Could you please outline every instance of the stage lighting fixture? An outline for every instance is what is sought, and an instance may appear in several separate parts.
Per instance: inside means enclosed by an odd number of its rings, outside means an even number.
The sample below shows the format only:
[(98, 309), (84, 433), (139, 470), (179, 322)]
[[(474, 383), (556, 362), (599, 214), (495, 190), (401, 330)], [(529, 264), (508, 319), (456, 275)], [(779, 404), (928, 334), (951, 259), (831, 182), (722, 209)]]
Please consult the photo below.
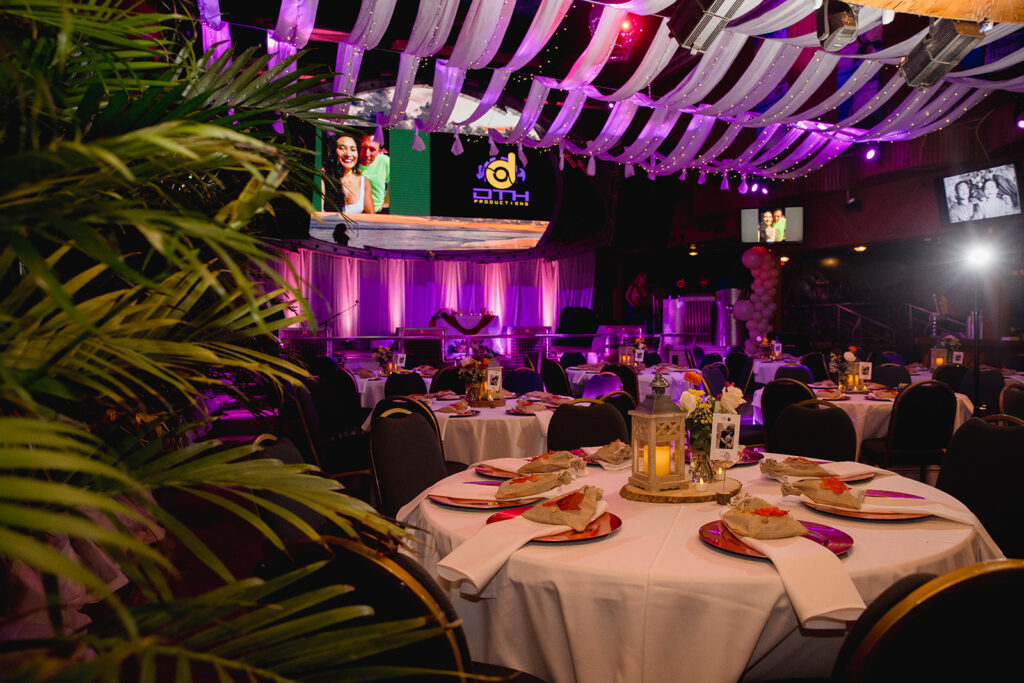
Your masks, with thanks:
[(837, 0), (824, 0), (821, 6), (816, 12), (817, 34), (819, 42), (824, 50), (830, 52), (835, 52), (856, 40), (858, 24), (857, 16), (861, 7)]
[(767, 188), (766, 186), (761, 188), (761, 191), (763, 195), (767, 195), (769, 192), (768, 186)]
[(979, 268), (989, 264), (993, 259), (993, 254), (991, 249), (987, 245), (977, 244), (969, 248), (966, 254), (966, 259), (969, 265)]
[(692, 53), (705, 52), (732, 18), (744, 0), (699, 0), (695, 2), (679, 2), (667, 22), (670, 33), (682, 47), (689, 49)]
[(975, 22), (943, 19), (932, 19), (928, 33), (910, 52), (901, 62), (900, 69), (908, 85), (919, 88), (926, 88), (935, 84), (959, 63), (983, 38), (982, 25)]
[(759, 190), (760, 186), (758, 182), (755, 180), (750, 187), (750, 192), (755, 193)]
[(875, 145), (869, 145), (865, 151), (864, 158), (869, 161), (872, 161), (877, 159), (879, 155), (879, 148)]

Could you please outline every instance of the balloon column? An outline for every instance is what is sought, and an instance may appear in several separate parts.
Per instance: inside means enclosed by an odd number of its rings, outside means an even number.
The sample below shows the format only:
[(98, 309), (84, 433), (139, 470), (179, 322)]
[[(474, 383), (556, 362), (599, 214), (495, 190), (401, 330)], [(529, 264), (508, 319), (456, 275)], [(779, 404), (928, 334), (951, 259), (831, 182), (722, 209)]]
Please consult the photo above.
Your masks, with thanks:
[(742, 264), (751, 271), (753, 278), (752, 294), (748, 300), (739, 300), (733, 307), (733, 314), (737, 320), (745, 321), (749, 336), (745, 343), (745, 350), (748, 355), (756, 355), (759, 350), (758, 337), (765, 337), (772, 329), (771, 322), (776, 308), (775, 297), (778, 290), (779, 274), (779, 266), (775, 259), (764, 247), (757, 246), (749, 249), (742, 254)]

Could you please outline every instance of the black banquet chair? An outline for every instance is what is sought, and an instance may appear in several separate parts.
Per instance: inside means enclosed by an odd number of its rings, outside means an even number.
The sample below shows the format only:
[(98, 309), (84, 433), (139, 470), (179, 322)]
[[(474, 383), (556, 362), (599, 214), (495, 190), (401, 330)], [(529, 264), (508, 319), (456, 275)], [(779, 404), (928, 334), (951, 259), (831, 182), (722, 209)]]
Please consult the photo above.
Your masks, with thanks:
[(1001, 413), (1024, 419), (1024, 385), (1016, 383), (1010, 383), (1005, 386), (1000, 395), (999, 404), (1000, 413)]
[(964, 376), (971, 370), (967, 366), (960, 364), (946, 364), (936, 368), (933, 372), (932, 379), (943, 382), (949, 386), (952, 390), (957, 391), (962, 383)]
[[(980, 389), (975, 408), (975, 414), (987, 415), (998, 411), (1000, 394), (1005, 386), (1005, 379), (1001, 371), (997, 369), (981, 369), (980, 374)], [(966, 373), (957, 391), (975, 401), (975, 374), (973, 369)]]
[(815, 382), (825, 381), (830, 379), (828, 368), (823, 353), (815, 351), (805, 354), (800, 360), (801, 364), (809, 369)]
[(721, 355), (717, 353), (710, 353), (702, 355), (699, 361), (700, 368), (702, 368), (712, 363), (722, 363), (723, 359)]
[(655, 366), (662, 363), (662, 359), (660, 354), (655, 351), (645, 351), (643, 360), (643, 364), (647, 367)]
[(605, 365), (604, 372), (610, 372), (616, 375), (620, 378), (622, 385), (622, 389), (631, 395), (635, 402), (639, 402), (639, 382), (636, 370), (630, 366), (618, 363), (610, 363)]
[(1019, 371), (1024, 371), (1024, 353), (1015, 356), (1009, 359), (1006, 363), (1006, 367), (1012, 369)]
[(803, 383), (792, 379), (776, 379), (766, 385), (761, 396), (761, 405), (762, 419), (766, 440), (770, 437), (774, 422), (784, 409), (789, 405), (816, 398), (813, 391)]
[[(622, 416), (627, 428), (627, 436), (631, 439), (631, 418), (628, 411), (634, 410), (638, 404), (628, 392), (621, 390), (610, 392), (600, 397), (601, 402), (613, 405), (619, 412)], [(624, 442), (629, 443), (629, 439)]]
[(390, 374), (385, 383), (384, 392), (385, 396), (423, 394), (427, 393), (426, 385), (422, 377), (418, 373), (406, 371), (404, 372), (395, 372)]
[(541, 361), (541, 367), (540, 371), (544, 384), (545, 390), (550, 393), (563, 396), (573, 396), (571, 388), (564, 368), (557, 361), (546, 358)]
[(992, 490), (1000, 485), (992, 480), (1017, 482), (1024, 473), (1024, 426), (1016, 425), (1004, 426), (973, 417), (959, 427), (951, 439), (935, 486), (962, 501), (979, 519), (1007, 557), (1024, 558), (1024, 536), (1016, 519), (1019, 504), (1014, 496)]
[(459, 376), (459, 368), (452, 366), (441, 368), (432, 379), (430, 389), (432, 393), (448, 390), (460, 395), (466, 392), (465, 382)]
[(720, 396), (728, 380), (729, 375), (729, 371), (724, 363), (713, 363), (702, 367), (701, 373), (706, 391), (713, 397)]
[(405, 408), (395, 407), (375, 414), (371, 424), (370, 439), (371, 460), (381, 513), (389, 517), (394, 517), (402, 507), (422, 491), (449, 475), (439, 440), (433, 426), (422, 415)]
[(865, 439), (861, 445), (861, 461), (889, 469), (896, 467), (919, 467), (922, 481), (928, 465), (939, 465), (945, 455), (954, 428), (957, 405), (955, 394), (944, 383), (927, 380), (910, 385), (895, 398), (885, 437)]
[(728, 371), (727, 378), (738, 388), (745, 394), (750, 390), (750, 381), (752, 376), (753, 364), (753, 359), (742, 351), (731, 351), (726, 357), (724, 362)]
[(550, 450), (568, 450), (590, 446), (603, 446), (617, 439), (628, 442), (629, 436), (625, 421), (617, 408), (609, 403), (605, 403), (598, 399), (579, 399), (560, 406), (555, 410), (550, 422), (548, 432), (548, 446)]
[(911, 384), (911, 377), (909, 371), (902, 365), (887, 362), (880, 365), (872, 364), (872, 381), (878, 383), (882, 384), (889, 388), (894, 388), (901, 384)]
[(542, 378), (539, 372), (525, 367), (520, 367), (504, 372), (502, 379), (503, 388), (516, 394), (520, 395), (528, 393), (532, 391), (542, 391), (544, 386)]
[(772, 430), (767, 440), (766, 448), (769, 452), (797, 456), (812, 459), (816, 458), (839, 461), (851, 461), (855, 459), (857, 447), (857, 434), (851, 419), (845, 411), (831, 403), (817, 399), (813, 399), (786, 406), (774, 421)]
[(559, 362), (563, 368), (568, 367), (572, 367), (585, 364), (586, 362), (586, 358), (583, 353), (574, 351), (562, 353)]
[(814, 380), (813, 375), (809, 368), (803, 365), (783, 365), (777, 369), (775, 374), (774, 379), (793, 379), (807, 385), (811, 384)]
[(587, 380), (583, 390), (583, 398), (597, 398), (609, 392), (624, 389), (622, 382), (618, 375), (611, 372), (603, 372), (590, 376)]

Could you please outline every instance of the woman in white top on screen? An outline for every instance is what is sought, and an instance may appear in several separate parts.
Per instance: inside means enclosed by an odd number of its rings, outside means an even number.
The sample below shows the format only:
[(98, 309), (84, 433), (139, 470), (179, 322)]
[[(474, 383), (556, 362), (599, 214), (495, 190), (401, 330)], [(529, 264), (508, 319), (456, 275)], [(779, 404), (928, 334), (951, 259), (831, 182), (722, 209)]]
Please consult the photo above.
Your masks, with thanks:
[(355, 169), (359, 159), (359, 149), (354, 137), (343, 135), (338, 138), (336, 145), (336, 154), (341, 170), (340, 183), (342, 187), (345, 201), (344, 214), (366, 213), (373, 214), (374, 210), (370, 180)]

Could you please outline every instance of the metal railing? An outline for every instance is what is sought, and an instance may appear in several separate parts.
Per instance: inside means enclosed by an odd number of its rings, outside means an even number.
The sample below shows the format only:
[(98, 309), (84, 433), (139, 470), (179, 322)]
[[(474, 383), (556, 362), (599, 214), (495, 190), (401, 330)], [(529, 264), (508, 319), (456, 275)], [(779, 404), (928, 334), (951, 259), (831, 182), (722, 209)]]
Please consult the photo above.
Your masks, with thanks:
[(923, 336), (939, 337), (941, 332), (950, 333), (964, 333), (967, 327), (967, 323), (909, 303), (905, 305), (907, 326), (916, 334)]
[(873, 318), (869, 317), (845, 304), (833, 303), (829, 304), (807, 304), (791, 306), (784, 312), (784, 317), (791, 331), (797, 331), (810, 334), (811, 338), (821, 341), (828, 340), (835, 344), (844, 345), (849, 343), (879, 345), (891, 345), (895, 342), (896, 334), (894, 328)]

